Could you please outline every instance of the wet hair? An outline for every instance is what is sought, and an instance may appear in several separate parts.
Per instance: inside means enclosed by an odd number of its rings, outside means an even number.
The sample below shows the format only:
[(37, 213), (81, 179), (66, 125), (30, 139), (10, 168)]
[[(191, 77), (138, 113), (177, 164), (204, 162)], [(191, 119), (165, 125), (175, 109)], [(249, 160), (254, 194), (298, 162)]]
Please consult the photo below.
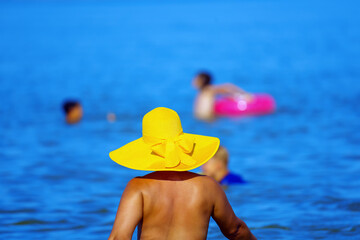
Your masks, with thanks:
[(218, 150), (213, 157), (215, 160), (220, 161), (226, 166), (228, 166), (228, 159), (229, 157), (228, 152), (225, 147), (220, 146)]
[(64, 102), (62, 106), (65, 113), (67, 114), (75, 107), (81, 104), (78, 101), (74, 100), (68, 100), (64, 101)]
[(202, 71), (204, 72), (199, 72), (196, 77), (198, 79), (202, 82), (201, 83), (200, 89), (202, 89), (207, 86), (212, 84), (212, 77), (210, 73), (208, 72)]

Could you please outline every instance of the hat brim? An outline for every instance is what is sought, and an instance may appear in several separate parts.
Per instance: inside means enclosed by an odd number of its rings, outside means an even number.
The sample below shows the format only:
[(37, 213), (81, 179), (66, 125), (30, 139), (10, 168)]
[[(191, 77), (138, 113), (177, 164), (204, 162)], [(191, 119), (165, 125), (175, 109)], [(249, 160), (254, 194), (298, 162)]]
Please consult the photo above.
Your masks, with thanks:
[(194, 169), (202, 165), (208, 161), (217, 151), (221, 142), (218, 138), (214, 137), (184, 133), (185, 134), (194, 139), (194, 147), (193, 151), (190, 155), (196, 162), (191, 166), (180, 163), (177, 167), (169, 168), (165, 167), (166, 159), (153, 153), (150, 146), (144, 142), (143, 138), (140, 138), (125, 145), (124, 146), (109, 153), (110, 158), (118, 164), (131, 169), (149, 171), (186, 171)]

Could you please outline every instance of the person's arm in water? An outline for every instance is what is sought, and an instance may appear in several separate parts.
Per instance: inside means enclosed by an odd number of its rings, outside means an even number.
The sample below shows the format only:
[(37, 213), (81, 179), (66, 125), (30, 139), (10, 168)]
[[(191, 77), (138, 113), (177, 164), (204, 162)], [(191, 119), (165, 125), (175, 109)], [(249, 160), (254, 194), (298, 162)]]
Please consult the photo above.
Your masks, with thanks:
[(214, 200), (214, 207), (212, 215), (213, 219), (215, 220), (224, 236), (232, 240), (256, 240), (256, 237), (252, 234), (250, 230), (244, 222), (236, 216), (222, 188), (218, 184), (214, 184), (215, 186), (214, 188), (216, 192), (214, 194), (215, 199)]
[(250, 99), (252, 96), (252, 95), (239, 87), (230, 83), (225, 83), (227, 84), (216, 85), (218, 86), (213, 86), (213, 90), (215, 94), (230, 95), (240, 95)]
[(140, 190), (136, 179), (132, 179), (128, 184), (125, 189), (122, 195), (116, 216), (114, 223), (113, 228), (109, 237), (109, 240), (131, 240), (134, 231), (136, 227), (142, 218), (142, 214), (143, 210), (142, 208), (143, 202), (142, 194)]

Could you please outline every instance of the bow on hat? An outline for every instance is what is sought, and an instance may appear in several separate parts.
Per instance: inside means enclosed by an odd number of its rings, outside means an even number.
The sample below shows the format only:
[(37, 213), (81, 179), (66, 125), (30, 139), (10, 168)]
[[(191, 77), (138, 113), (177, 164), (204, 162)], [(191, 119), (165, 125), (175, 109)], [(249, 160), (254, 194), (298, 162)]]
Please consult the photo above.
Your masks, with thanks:
[(161, 157), (165, 159), (165, 168), (172, 168), (177, 166), (181, 163), (189, 166), (195, 164), (196, 162), (191, 156), (194, 146), (194, 139), (186, 135), (182, 132), (174, 138), (164, 139), (151, 136), (143, 136), (144, 141), (151, 146), (152, 152)]

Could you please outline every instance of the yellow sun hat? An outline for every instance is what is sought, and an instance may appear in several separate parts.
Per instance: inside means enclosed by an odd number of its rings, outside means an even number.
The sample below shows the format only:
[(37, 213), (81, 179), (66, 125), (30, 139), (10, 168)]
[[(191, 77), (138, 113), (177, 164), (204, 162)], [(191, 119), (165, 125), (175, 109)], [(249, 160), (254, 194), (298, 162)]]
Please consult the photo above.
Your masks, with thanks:
[(186, 171), (194, 169), (200, 166), (209, 160), (216, 152), (219, 146), (220, 142), (219, 138), (206, 136), (184, 133), (182, 128), (180, 119), (178, 115), (175, 111), (168, 108), (158, 107), (149, 112), (143, 117), (142, 126), (142, 137), (125, 145), (124, 146), (109, 153), (110, 158), (117, 163), (125, 167), (136, 170), (155, 171)]

